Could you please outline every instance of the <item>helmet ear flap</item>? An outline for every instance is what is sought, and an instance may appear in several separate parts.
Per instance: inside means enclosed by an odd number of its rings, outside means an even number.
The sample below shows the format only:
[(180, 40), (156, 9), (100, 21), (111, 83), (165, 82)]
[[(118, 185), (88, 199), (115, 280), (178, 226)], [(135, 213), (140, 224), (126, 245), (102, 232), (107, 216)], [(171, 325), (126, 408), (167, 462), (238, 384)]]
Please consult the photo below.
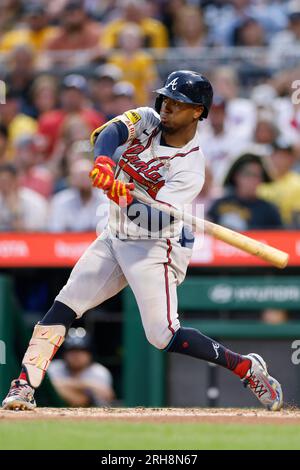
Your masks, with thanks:
[(155, 106), (154, 106), (157, 113), (159, 114), (160, 112), (163, 100), (163, 95), (158, 95), (155, 101)]

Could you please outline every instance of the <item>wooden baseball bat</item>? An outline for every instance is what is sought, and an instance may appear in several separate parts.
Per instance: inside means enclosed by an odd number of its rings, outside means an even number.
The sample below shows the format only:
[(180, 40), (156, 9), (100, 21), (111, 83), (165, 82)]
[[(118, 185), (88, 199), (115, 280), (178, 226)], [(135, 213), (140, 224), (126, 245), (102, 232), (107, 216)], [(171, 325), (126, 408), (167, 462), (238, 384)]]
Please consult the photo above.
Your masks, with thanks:
[(144, 203), (152, 206), (152, 207), (172, 216), (179, 220), (183, 221), (188, 225), (192, 226), (193, 230), (198, 231), (196, 230), (204, 231), (215, 238), (248, 253), (258, 257), (278, 268), (284, 269), (287, 266), (289, 257), (288, 253), (284, 252), (266, 244), (222, 226), (194, 216), (188, 213), (184, 212), (162, 203), (154, 201), (135, 189), (132, 193), (133, 197)]

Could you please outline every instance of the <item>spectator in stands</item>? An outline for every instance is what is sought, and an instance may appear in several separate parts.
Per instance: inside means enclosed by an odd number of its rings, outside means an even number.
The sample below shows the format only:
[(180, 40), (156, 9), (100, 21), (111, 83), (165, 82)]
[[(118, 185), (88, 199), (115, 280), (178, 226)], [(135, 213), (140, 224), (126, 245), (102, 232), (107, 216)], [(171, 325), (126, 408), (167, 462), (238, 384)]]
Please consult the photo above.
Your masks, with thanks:
[[(86, 11), (88, 15), (95, 19), (100, 21), (105, 20), (112, 14), (114, 15), (114, 11), (116, 7), (117, 0), (84, 0), (84, 4)], [(60, 18), (63, 13), (65, 6), (69, 0), (51, 0), (51, 2), (43, 0), (46, 4), (48, 13), (51, 17), (52, 21), (57, 22)]]
[(53, 197), (50, 208), (49, 224), (48, 224), (50, 232), (65, 232), (72, 231), (76, 232), (95, 231), (96, 227), (100, 232), (105, 228), (108, 218), (108, 200), (102, 191), (99, 191), (92, 188), (89, 179), (89, 173), (92, 168), (92, 162), (88, 160), (78, 160), (73, 163), (70, 168), (69, 179), (69, 188), (59, 192)]
[(69, 0), (52, 0), (51, 2), (44, 0), (42, 0), (46, 5), (47, 12), (51, 19), (54, 23), (57, 23), (63, 14), (63, 11), (66, 5)]
[(238, 231), (257, 229), (279, 228), (282, 224), (278, 210), (273, 204), (257, 197), (256, 193), (259, 185), (264, 181), (269, 183), (271, 179), (261, 157), (252, 153), (247, 153), (242, 155), (234, 162), (225, 179), (224, 186), (229, 190), (229, 194), (215, 201), (212, 205), (208, 213), (208, 217), (214, 222)]
[(63, 126), (66, 120), (73, 116), (80, 117), (90, 131), (104, 124), (105, 120), (104, 116), (92, 109), (87, 102), (87, 81), (82, 75), (72, 74), (65, 77), (62, 83), (61, 100), (61, 108), (44, 113), (39, 119), (38, 124), (39, 133), (47, 138), (48, 144), (48, 158), (49, 158), (62, 133)]
[(7, 156), (8, 150), (8, 131), (6, 127), (2, 124), (0, 124), (0, 164), (4, 162), (8, 159), (8, 154)]
[(222, 98), (216, 95), (210, 111), (208, 122), (200, 134), (200, 139), (201, 147), (205, 153), (207, 165), (209, 167), (213, 177), (213, 186), (217, 188), (221, 186), (224, 179), (225, 173), (234, 157), (243, 149), (244, 149), (247, 143), (242, 135), (239, 135), (238, 129), (228, 128), (226, 120), (227, 112), (227, 102)]
[(36, 75), (36, 71), (34, 63), (34, 57), (32, 48), (26, 45), (18, 45), (11, 52), (8, 63), (8, 72), (4, 78), (5, 82), (9, 84), (10, 91), (19, 97), (20, 105), (20, 112), (21, 112), (27, 115), (31, 115), (32, 104), (31, 93), (30, 93), (33, 81)]
[(232, 45), (242, 47), (263, 47), (267, 45), (267, 43), (264, 29), (261, 23), (257, 20), (253, 18), (249, 17), (242, 20), (240, 24), (234, 28), (232, 35)]
[(90, 138), (90, 128), (88, 124), (82, 116), (74, 114), (67, 117), (65, 120), (61, 129), (61, 137), (65, 142), (67, 146), (67, 150), (75, 141), (82, 140)]
[(66, 160), (66, 164), (67, 168), (71, 168), (76, 161), (90, 159), (91, 155), (91, 147), (90, 138), (88, 139), (80, 140), (76, 140), (70, 147), (68, 153), (67, 151)]
[(116, 66), (112, 64), (105, 64), (97, 67), (95, 71), (90, 89), (90, 94), (92, 102), (96, 110), (101, 112), (105, 117), (107, 121), (114, 117), (114, 103), (113, 88), (116, 83), (121, 79), (122, 75), (122, 71)]
[(1, 0), (0, 5), (0, 41), (1, 39), (1, 34), (9, 31), (13, 28), (15, 28), (18, 24), (22, 17), (23, 9), (23, 4), (22, 0)]
[(83, 328), (71, 328), (63, 346), (63, 359), (54, 360), (49, 368), (48, 372), (51, 380), (60, 396), (65, 400), (68, 405), (73, 407), (104, 406), (108, 406), (114, 398), (114, 393), (112, 381), (112, 376), (109, 370), (99, 363), (95, 362), (93, 358), (91, 340)]
[(269, 83), (263, 83), (259, 84), (252, 88), (250, 98), (254, 103), (256, 107), (257, 111), (272, 111), (273, 109), (274, 101), (278, 96), (276, 91), (274, 87)]
[(222, 7), (217, 9), (211, 8), (206, 10), (206, 16), (209, 20), (212, 27), (212, 39), (216, 45), (233, 45), (234, 32), (244, 20), (250, 17), (261, 23), (269, 39), (276, 32), (286, 27), (286, 16), (284, 10), (284, 6), (279, 5), (278, 2), (264, 2), (263, 4), (259, 2), (254, 2), (251, 0), (230, 0), (230, 2), (222, 2)]
[(120, 81), (114, 85), (113, 90), (114, 116), (118, 116), (118, 115), (122, 114), (130, 109), (133, 109), (137, 107), (137, 104), (135, 100), (135, 95), (136, 95), (134, 86), (130, 83), (125, 81)]
[[(90, 134), (85, 124), (80, 117), (75, 117), (70, 119), (65, 124), (64, 134), (63, 134), (58, 142), (56, 147), (54, 150), (51, 160), (47, 162), (47, 166), (55, 177), (54, 193), (64, 190), (69, 188), (69, 168), (71, 168), (76, 161), (84, 159), (90, 159), (92, 150), (90, 140)], [(77, 133), (76, 129), (80, 127), (80, 132)]]
[(157, 78), (157, 73), (155, 63), (151, 56), (142, 49), (142, 30), (136, 23), (126, 24), (119, 35), (120, 50), (109, 57), (109, 62), (117, 66), (122, 72), (123, 80), (130, 82), (134, 85), (136, 94), (136, 101), (139, 106), (147, 105), (150, 100), (150, 92), (152, 92), (155, 87), (155, 82)]
[(86, 141), (90, 140), (91, 131), (88, 125), (82, 116), (74, 114), (67, 117), (61, 127), (61, 131), (48, 163), (48, 165), (56, 176), (57, 182), (55, 192), (65, 188), (65, 184), (64, 179), (68, 168), (67, 163), (70, 150), (77, 142)]
[(254, 104), (251, 100), (241, 97), (242, 93), (240, 81), (237, 73), (233, 67), (226, 66), (222, 66), (215, 69), (212, 75), (212, 79), (215, 95), (221, 96), (226, 102), (226, 123), (227, 129), (234, 132), (238, 132), (239, 136), (243, 137), (246, 143), (252, 139), (253, 133), (256, 123), (256, 108)]
[(9, 52), (17, 46), (26, 46), (31, 48), (36, 53), (40, 52), (48, 41), (56, 34), (56, 28), (52, 26), (49, 26), (49, 19), (43, 5), (34, 3), (28, 3), (25, 7), (25, 17), (24, 15), (25, 24), (19, 28), (13, 28), (5, 34), (0, 42), (0, 52)]
[(276, 122), (278, 127), (287, 140), (289, 140), (296, 146), (300, 147), (300, 113), (299, 88), (300, 66), (293, 69), (283, 70), (273, 76), (271, 82), (277, 93), (278, 97), (274, 100), (273, 105), (275, 112)]
[(37, 124), (34, 119), (20, 112), (20, 102), (18, 94), (7, 89), (6, 98), (6, 104), (1, 104), (0, 123), (6, 127), (8, 131), (8, 157), (13, 160), (15, 153), (15, 149), (14, 147), (16, 140), (23, 136), (31, 135), (35, 133), (37, 128)]
[(125, 27), (129, 24), (136, 23), (141, 28), (143, 35), (143, 47), (160, 48), (164, 48), (168, 47), (168, 35), (167, 30), (161, 22), (157, 20), (147, 16), (147, 3), (143, 0), (119, 0), (120, 16), (119, 18), (107, 24), (104, 30), (102, 40), (102, 45), (107, 49), (114, 49), (120, 46), (120, 35), (124, 27)]
[(200, 8), (190, 5), (188, 5), (183, 7), (178, 10), (174, 27), (175, 32), (174, 41), (174, 45), (178, 47), (197, 48), (202, 47), (207, 45), (207, 30), (202, 13)]
[(52, 195), (54, 183), (52, 172), (43, 164), (44, 157), (43, 153), (44, 147), (43, 136), (32, 135), (31, 136), (23, 137), (16, 141), (16, 151), (15, 164), (18, 169), (19, 177), (19, 185), (23, 188), (28, 188), (48, 199)]
[[(47, 43), (46, 50), (50, 52), (47, 56), (49, 63), (53, 65), (59, 63), (72, 65), (77, 63), (77, 54), (72, 54), (71, 51), (75, 52), (86, 51), (87, 57), (86, 61), (101, 55), (100, 45), (101, 33), (101, 29), (100, 24), (94, 21), (89, 18), (85, 9), (83, 0), (69, 0), (64, 7), (61, 17), (62, 24), (54, 38)], [(78, 58), (83, 60), (83, 56)], [(64, 50), (67, 53), (63, 54)]]
[(30, 90), (32, 105), (32, 107), (30, 111), (30, 115), (35, 118), (40, 118), (44, 114), (51, 111), (57, 109), (59, 99), (58, 88), (56, 80), (53, 76), (49, 75), (41, 75), (35, 79), (32, 85)]
[(265, 110), (265, 111), (258, 113), (256, 128), (255, 127), (253, 142), (258, 145), (265, 149), (265, 153), (269, 153), (271, 147), (279, 135), (279, 131), (274, 121), (274, 117), (272, 112), (269, 112)]
[(191, 210), (187, 210), (195, 216), (201, 218), (206, 218), (213, 201), (222, 197), (223, 195), (223, 187), (215, 185), (211, 169), (207, 164), (205, 170), (205, 179), (203, 187), (198, 195), (193, 201), (191, 205)]
[(85, 0), (85, 4), (88, 12), (90, 16), (91, 16), (97, 20), (106, 23), (110, 21), (115, 18), (117, 7), (118, 0), (100, 0), (102, 1), (94, 0)]
[(291, 0), (288, 5), (288, 17), (289, 23), (288, 28), (283, 30), (277, 33), (273, 38), (271, 42), (271, 46), (273, 50), (282, 51), (286, 51), (288, 47), (300, 47), (300, 4), (299, 0)]
[(163, 24), (165, 25), (167, 29), (170, 42), (171, 45), (174, 45), (177, 33), (176, 30), (176, 20), (178, 16), (178, 11), (182, 8), (186, 6), (186, 0), (166, 0), (162, 2), (161, 1), (159, 10), (161, 11), (159, 16)]
[(0, 165), (0, 231), (40, 231), (45, 230), (47, 217), (47, 202), (41, 195), (27, 188), (20, 188), (18, 181), (18, 174), (15, 166), (7, 163)]
[(286, 226), (300, 228), (300, 175), (293, 170), (296, 159), (292, 144), (285, 140), (281, 135), (274, 144), (271, 159), (272, 166), (274, 174), (274, 180), (275, 181), (263, 184), (258, 188), (258, 196), (274, 204), (279, 208), (283, 222), (284, 222)]
[[(136, 108), (137, 106), (135, 99), (135, 90), (132, 84), (128, 82), (124, 81), (120, 81), (114, 85), (113, 90), (113, 117), (117, 116), (124, 113), (130, 109)], [(122, 154), (125, 150), (126, 144), (125, 145), (118, 147), (115, 152), (113, 156), (113, 160), (117, 163)]]

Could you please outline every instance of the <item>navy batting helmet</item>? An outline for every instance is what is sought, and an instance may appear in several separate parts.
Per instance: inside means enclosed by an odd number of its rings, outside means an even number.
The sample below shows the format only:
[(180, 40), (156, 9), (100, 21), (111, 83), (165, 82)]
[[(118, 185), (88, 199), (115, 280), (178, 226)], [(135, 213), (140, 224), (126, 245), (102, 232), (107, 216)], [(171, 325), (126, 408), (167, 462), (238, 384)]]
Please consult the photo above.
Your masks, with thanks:
[(213, 90), (210, 81), (204, 76), (196, 72), (187, 70), (180, 70), (171, 73), (168, 77), (163, 88), (154, 91), (160, 95), (156, 98), (155, 109), (159, 114), (164, 96), (168, 97), (177, 101), (203, 106), (204, 110), (200, 118), (200, 120), (207, 118), (212, 103), (213, 95)]
[(67, 336), (64, 343), (64, 349), (65, 351), (76, 350), (84, 350), (91, 351), (92, 349), (92, 343), (90, 335), (82, 328), (74, 329), (76, 328), (71, 328), (68, 335)]

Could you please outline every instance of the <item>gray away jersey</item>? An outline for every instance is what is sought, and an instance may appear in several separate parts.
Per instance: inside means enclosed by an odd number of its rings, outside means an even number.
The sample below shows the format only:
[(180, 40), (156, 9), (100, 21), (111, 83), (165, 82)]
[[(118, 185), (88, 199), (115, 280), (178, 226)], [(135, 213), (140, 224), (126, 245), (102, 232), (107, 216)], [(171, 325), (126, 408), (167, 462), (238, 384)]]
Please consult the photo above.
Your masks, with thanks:
[[(205, 176), (205, 163), (203, 154), (199, 146), (199, 123), (193, 139), (181, 148), (177, 148), (161, 145), (160, 116), (151, 108), (145, 106), (129, 111), (117, 117), (112, 121), (121, 121), (127, 126), (129, 135), (125, 148), (119, 160), (116, 171), (116, 178), (125, 182), (134, 182), (136, 190), (149, 197), (149, 202), (159, 201), (180, 209), (185, 205), (191, 203), (202, 189)], [(182, 222), (178, 222), (156, 210), (150, 210), (150, 207), (134, 200), (132, 204), (125, 208), (121, 208), (112, 201), (110, 205), (109, 227), (112, 233), (123, 238), (170, 238), (179, 236), (182, 229)]]

